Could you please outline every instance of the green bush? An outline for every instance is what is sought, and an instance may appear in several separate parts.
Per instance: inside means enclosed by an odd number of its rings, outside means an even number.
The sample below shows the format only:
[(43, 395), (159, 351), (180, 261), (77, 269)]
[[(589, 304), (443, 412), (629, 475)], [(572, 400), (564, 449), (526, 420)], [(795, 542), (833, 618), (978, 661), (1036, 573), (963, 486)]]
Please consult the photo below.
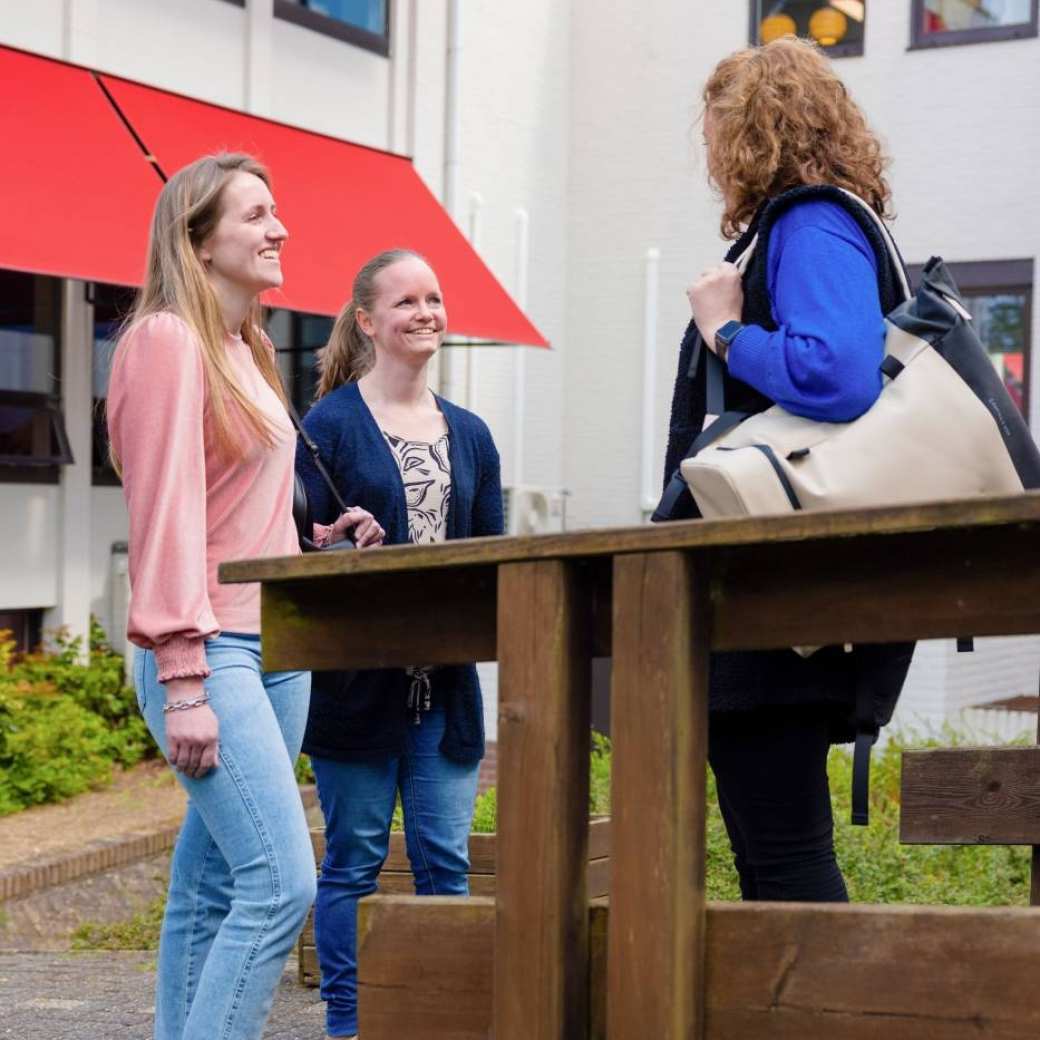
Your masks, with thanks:
[(58, 633), (55, 650), (18, 656), (9, 633), (0, 631), (0, 816), (39, 803), (59, 801), (110, 782), (114, 765), (129, 767), (154, 752), (154, 746), (137, 709), (134, 693), (123, 683), (123, 660), (106, 642), (100, 626), (93, 621), (88, 662), (79, 663), (80, 642)]

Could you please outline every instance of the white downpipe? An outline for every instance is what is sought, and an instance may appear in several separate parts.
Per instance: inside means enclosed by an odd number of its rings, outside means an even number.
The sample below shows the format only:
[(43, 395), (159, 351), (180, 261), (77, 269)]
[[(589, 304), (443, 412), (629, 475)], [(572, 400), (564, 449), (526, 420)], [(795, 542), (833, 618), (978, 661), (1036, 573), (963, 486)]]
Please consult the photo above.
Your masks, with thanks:
[[(518, 346), (513, 349), (514, 363), (513, 429), (514, 435), (512, 477), (513, 486), (519, 487), (523, 485), (524, 467), (525, 406), (526, 388), (526, 351), (524, 347)], [(514, 212), (515, 254), (515, 275), (516, 279), (515, 300), (520, 309), (526, 311), (528, 290), (529, 246), (529, 216), (526, 209), (519, 207)]]
[(655, 408), (656, 397), (657, 339), (660, 250), (654, 247), (647, 249), (644, 260), (645, 271), (643, 344), (643, 383), (641, 457), (641, 509), (645, 512), (653, 512), (660, 496), (656, 493), (656, 468), (657, 462), (655, 448), (656, 421)]
[[(472, 345), (466, 347), (465, 360), (465, 406), (468, 410), (476, 411), (476, 395), (478, 383), (478, 348)], [(475, 252), (480, 253), (481, 212), (485, 201), (479, 192), (474, 191), (469, 194), (468, 219), (468, 238)]]
[[(445, 110), (442, 203), (448, 214), (458, 223), (456, 209), (461, 159), (461, 0), (448, 0), (446, 13)], [(453, 349), (441, 350), (439, 364), (439, 388), (442, 395), (452, 401), (457, 394), (458, 364)]]

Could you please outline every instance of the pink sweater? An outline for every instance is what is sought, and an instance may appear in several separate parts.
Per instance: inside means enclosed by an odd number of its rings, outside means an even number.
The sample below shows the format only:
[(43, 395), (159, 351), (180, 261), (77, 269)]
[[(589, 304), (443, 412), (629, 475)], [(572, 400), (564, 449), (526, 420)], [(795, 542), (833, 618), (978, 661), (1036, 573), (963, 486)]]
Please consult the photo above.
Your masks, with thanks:
[(239, 384), (278, 431), (275, 446), (253, 445), (241, 461), (231, 465), (219, 458), (210, 443), (201, 343), (185, 322), (171, 313), (160, 313), (142, 320), (122, 340), (114, 356), (107, 408), (110, 439), (120, 463), (130, 522), (129, 555), (132, 596), (127, 637), (136, 645), (155, 651), (159, 681), (209, 675), (203, 642), (221, 630), (246, 633), (260, 632), (260, 598), (257, 584), (219, 585), (217, 579), (218, 564), (230, 559), (295, 554), (299, 549), (291, 513), (295, 435), (283, 405), (254, 364), (249, 346), (237, 337), (227, 336), (228, 357)]

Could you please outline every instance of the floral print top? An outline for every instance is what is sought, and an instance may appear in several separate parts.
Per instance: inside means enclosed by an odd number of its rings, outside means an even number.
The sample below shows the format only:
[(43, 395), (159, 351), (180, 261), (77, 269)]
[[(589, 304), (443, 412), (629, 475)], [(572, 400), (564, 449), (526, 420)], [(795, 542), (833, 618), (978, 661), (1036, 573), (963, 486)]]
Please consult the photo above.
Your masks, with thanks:
[(452, 488), (449, 455), (449, 436), (446, 431), (436, 442), (407, 440), (383, 430), (383, 435), (398, 464), (405, 490), (410, 543), (429, 544), (446, 540), (448, 511), (450, 506)]

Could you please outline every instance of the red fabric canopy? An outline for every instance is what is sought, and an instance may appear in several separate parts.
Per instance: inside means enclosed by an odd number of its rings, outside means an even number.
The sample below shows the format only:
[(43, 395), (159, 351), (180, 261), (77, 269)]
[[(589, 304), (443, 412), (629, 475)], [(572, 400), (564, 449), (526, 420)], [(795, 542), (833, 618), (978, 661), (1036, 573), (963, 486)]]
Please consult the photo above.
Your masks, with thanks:
[(0, 47), (0, 80), (5, 86), (0, 108), (0, 138), (3, 142), (0, 183), (3, 226), (0, 232), (0, 267), (119, 284), (139, 284), (144, 268), (150, 214), (161, 183), (89, 70)]
[(246, 151), (260, 158), (271, 170), (276, 201), (290, 237), (284, 252), (285, 287), (267, 301), (272, 305), (321, 314), (335, 314), (349, 297), (352, 278), (366, 259), (387, 248), (411, 247), (426, 256), (437, 273), (444, 293), (451, 332), (501, 342), (545, 346), (549, 344), (511, 299), (413, 169), (411, 160), (104, 75), (100, 77), (137, 135), (167, 175), (205, 153), (223, 150)]

